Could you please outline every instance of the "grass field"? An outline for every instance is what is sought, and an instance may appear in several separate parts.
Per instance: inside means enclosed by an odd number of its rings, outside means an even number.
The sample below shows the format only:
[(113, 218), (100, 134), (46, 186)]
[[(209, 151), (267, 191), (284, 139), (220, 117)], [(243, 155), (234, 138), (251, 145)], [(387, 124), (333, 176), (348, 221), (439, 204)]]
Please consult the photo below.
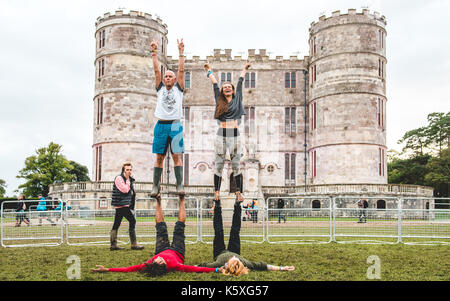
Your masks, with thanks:
[[(331, 244), (306, 244), (296, 245), (270, 244), (266, 242), (261, 244), (243, 243), (241, 254), (249, 259), (279, 265), (294, 265), (297, 269), (293, 272), (259, 272), (253, 271), (247, 275), (238, 278), (225, 276), (218, 274), (192, 274), (173, 272), (152, 281), (237, 281), (339, 281), (367, 280), (366, 273), (369, 266), (366, 259), (372, 255), (379, 256), (381, 265), (381, 281), (407, 281), (450, 280), (450, 247), (445, 245), (423, 246), (398, 244), (394, 245)], [(81, 281), (145, 281), (150, 279), (139, 273), (110, 273), (94, 274), (89, 272), (97, 263), (109, 267), (119, 267), (133, 265), (146, 261), (154, 254), (154, 245), (149, 243), (144, 251), (131, 251), (128, 244), (126, 250), (111, 252), (107, 246), (71, 246), (65, 245), (54, 247), (0, 248), (1, 267), (0, 281), (15, 281), (19, 280), (40, 281), (67, 281), (66, 271), (71, 265), (65, 262), (70, 255), (77, 255), (81, 260)], [(194, 265), (212, 259), (212, 245), (202, 243), (186, 244), (186, 264)]]

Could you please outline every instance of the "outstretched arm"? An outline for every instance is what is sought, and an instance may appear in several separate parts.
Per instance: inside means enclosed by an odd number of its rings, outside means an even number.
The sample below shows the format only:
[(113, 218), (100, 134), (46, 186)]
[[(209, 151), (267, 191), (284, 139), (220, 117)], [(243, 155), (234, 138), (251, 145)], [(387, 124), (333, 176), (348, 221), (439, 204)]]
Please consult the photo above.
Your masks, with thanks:
[(133, 272), (141, 270), (145, 265), (146, 264), (141, 264), (132, 266), (127, 267), (113, 268), (107, 268), (101, 265), (96, 265), (96, 268), (92, 268), (91, 271), (93, 273), (115, 272)]
[(155, 74), (155, 87), (158, 88), (161, 82), (162, 78), (162, 77), (159, 65), (157, 54), (158, 45), (156, 40), (153, 40), (151, 43), (152, 56), (153, 66)]
[(179, 52), (179, 63), (177, 75), (177, 80), (180, 87), (184, 90), (185, 86), (185, 82), (184, 65), (185, 58), (184, 53), (184, 43), (182, 38), (179, 42), (178, 38), (177, 40)]
[(295, 269), (295, 267), (293, 266), (281, 266), (267, 265), (267, 270), (270, 271), (294, 271)]
[(205, 71), (207, 72), (207, 76), (211, 81), (212, 84), (216, 84), (217, 82), (217, 81), (214, 76), (211, 70), (209, 63), (206, 63), (204, 66)]

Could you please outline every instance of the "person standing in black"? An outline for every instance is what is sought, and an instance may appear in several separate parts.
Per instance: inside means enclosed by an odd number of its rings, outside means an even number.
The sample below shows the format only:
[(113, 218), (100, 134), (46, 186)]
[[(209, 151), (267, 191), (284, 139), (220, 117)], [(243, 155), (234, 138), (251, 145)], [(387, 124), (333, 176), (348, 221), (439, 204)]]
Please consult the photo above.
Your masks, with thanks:
[(115, 209), (115, 214), (113, 227), (110, 233), (110, 243), (111, 241), (110, 251), (125, 249), (117, 246), (117, 236), (120, 225), (124, 216), (128, 220), (129, 224), (129, 234), (131, 245), (131, 249), (136, 250), (141, 250), (145, 248), (137, 244), (136, 234), (135, 230), (136, 220), (132, 211), (134, 209), (135, 197), (135, 193), (133, 184), (135, 179), (131, 177), (132, 167), (131, 163), (125, 163), (122, 167), (122, 171), (120, 175), (115, 178), (112, 195), (112, 205)]
[(278, 223), (280, 223), (282, 218), (284, 221), (285, 224), (286, 222), (286, 217), (283, 211), (285, 204), (284, 200), (281, 198), (279, 198), (277, 202), (278, 214)]
[(16, 210), (16, 212), (19, 212), (16, 215), (16, 222), (15, 227), (20, 227), (22, 222), (22, 221), (29, 226), (31, 226), (31, 223), (29, 219), (24, 212), (27, 210), (26, 205), (24, 202), (25, 198), (23, 194), (20, 194), (18, 197), (18, 204)]

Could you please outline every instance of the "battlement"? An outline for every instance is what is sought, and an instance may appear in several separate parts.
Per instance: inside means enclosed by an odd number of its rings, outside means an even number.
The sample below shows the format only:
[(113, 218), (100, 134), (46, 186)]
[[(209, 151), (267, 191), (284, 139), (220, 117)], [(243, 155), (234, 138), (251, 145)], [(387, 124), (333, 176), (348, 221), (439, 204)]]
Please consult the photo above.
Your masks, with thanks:
[(340, 10), (335, 11), (331, 13), (331, 16), (327, 17), (324, 15), (320, 16), (318, 22), (312, 22), (311, 24), (311, 28), (317, 25), (334, 19), (337, 18), (345, 16), (364, 16), (368, 18), (366, 19), (372, 20), (376, 20), (381, 21), (385, 26), (386, 24), (386, 17), (378, 12), (374, 11), (372, 15), (369, 10), (370, 9), (363, 9), (359, 14), (356, 9), (348, 9), (347, 13), (341, 13)]
[[(290, 55), (288, 59), (282, 56), (275, 56), (275, 58), (270, 58), (266, 49), (259, 49), (257, 54), (256, 49), (248, 49), (246, 58), (241, 55), (236, 56), (232, 56), (232, 49), (213, 49), (213, 55), (209, 55), (204, 58), (194, 55), (190, 58), (186, 57), (185, 62), (188, 63), (202, 63), (218, 61), (225, 62), (243, 62), (248, 59), (252, 62), (301, 62), (307, 60), (308, 56), (304, 56), (304, 59), (299, 59), (297, 55)], [(178, 58), (173, 58), (172, 56), (168, 56), (167, 58), (169, 62), (176, 63), (178, 62)]]
[(153, 21), (159, 24), (163, 27), (167, 29), (167, 24), (163, 23), (162, 19), (158, 17), (154, 18), (151, 14), (133, 10), (129, 10), (128, 12), (124, 12), (124, 10), (118, 9), (120, 10), (116, 10), (113, 14), (109, 12), (105, 13), (103, 16), (99, 16), (96, 21), (95, 25), (98, 26), (98, 24), (110, 19), (128, 17), (140, 19), (145, 20)]

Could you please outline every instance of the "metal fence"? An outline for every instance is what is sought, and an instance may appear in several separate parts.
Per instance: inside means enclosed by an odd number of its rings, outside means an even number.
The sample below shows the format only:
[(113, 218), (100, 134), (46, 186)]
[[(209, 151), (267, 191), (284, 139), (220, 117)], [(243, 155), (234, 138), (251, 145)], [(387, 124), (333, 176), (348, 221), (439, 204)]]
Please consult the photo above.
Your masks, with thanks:
[[(266, 238), (269, 243), (309, 243), (313, 242), (320, 243), (329, 243), (332, 239), (332, 200), (328, 197), (271, 197), (266, 200), (267, 216), (267, 230)], [(283, 200), (284, 204), (277, 204), (279, 200)]]
[[(263, 207), (253, 208), (248, 208), (246, 199), (241, 206), (241, 228), (240, 232), (241, 242), (260, 243), (264, 242), (265, 236), (266, 212)], [(214, 237), (213, 216), (214, 212), (213, 203), (213, 198), (202, 198), (199, 208), (199, 224), (200, 242), (211, 244)], [(222, 215), (224, 234), (225, 241), (229, 238), (229, 230), (231, 229), (232, 217), (234, 208), (222, 208)], [(260, 205), (264, 203), (264, 199), (257, 199)]]
[[(450, 209), (442, 209), (442, 204), (450, 204), (450, 198), (431, 198), (364, 197), (369, 203), (368, 208), (358, 208), (356, 203), (362, 196), (341, 196), (337, 197), (311, 196), (283, 196), (257, 200), (261, 206), (257, 210), (242, 206), (241, 219), (241, 242), (260, 243), (264, 242), (289, 244), (334, 242), (341, 243), (394, 243), (417, 244), (450, 244)], [(17, 201), (4, 201), (1, 206), (1, 247), (42, 246), (56, 246), (66, 243), (70, 245), (109, 245), (110, 232), (114, 221), (115, 210), (110, 208), (110, 199), (75, 199), (68, 202), (70, 206), (60, 210), (54, 210), (48, 201), (47, 211), (36, 211), (34, 204), (40, 200), (30, 200), (24, 201), (28, 210), (21, 212), (11, 209)], [(212, 243), (214, 236), (212, 198), (202, 198), (188, 197), (186, 201), (186, 243)], [(134, 212), (136, 219), (136, 232), (139, 244), (154, 244), (156, 235), (155, 224), (155, 199), (137, 199)], [(178, 215), (178, 198), (163, 198), (162, 207), (170, 236)], [(233, 210), (232, 206), (225, 206), (222, 210), (225, 237), (228, 237)], [(124, 218), (118, 232), (118, 244), (129, 244), (128, 222)], [(278, 208), (278, 202), (280, 198), (285, 200), (285, 208)]]

